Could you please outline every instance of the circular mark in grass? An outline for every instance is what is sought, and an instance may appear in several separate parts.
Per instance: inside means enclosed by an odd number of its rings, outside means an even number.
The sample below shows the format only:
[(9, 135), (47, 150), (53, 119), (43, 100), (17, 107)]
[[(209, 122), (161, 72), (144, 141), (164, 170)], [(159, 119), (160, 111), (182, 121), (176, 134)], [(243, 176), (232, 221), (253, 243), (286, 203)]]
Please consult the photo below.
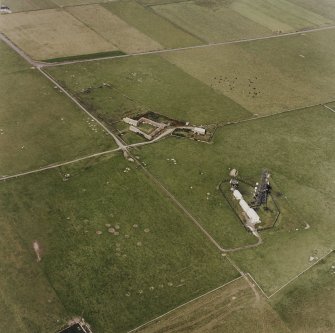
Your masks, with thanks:
[(142, 246), (142, 243), (141, 242), (137, 242), (136, 246), (137, 245), (138, 246)]
[(115, 233), (115, 229), (113, 228), (109, 228), (108, 231), (110, 233)]
[(102, 233), (102, 231), (98, 230), (96, 232), (97, 235), (101, 235)]
[(145, 234), (146, 233), (149, 233), (151, 231), (149, 230), (151, 229), (148, 228), (144, 229)]
[(111, 227), (111, 224), (105, 224), (106, 227), (109, 228)]
[(133, 228), (138, 228), (138, 225), (137, 224), (133, 224)]

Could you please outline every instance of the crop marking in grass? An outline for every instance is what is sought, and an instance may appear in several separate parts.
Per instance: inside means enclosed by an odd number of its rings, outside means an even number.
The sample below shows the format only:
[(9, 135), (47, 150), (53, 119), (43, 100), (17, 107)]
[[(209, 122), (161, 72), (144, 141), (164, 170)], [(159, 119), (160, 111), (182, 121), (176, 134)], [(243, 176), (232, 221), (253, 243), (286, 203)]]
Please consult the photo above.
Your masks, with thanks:
[(240, 276), (222, 285), (199, 296), (189, 301), (178, 306), (163, 314), (129, 331), (126, 333), (130, 333), (135, 332), (140, 329), (152, 323), (181, 308), (191, 303), (208, 295), (218, 290), (223, 288), (228, 285), (242, 278), (244, 276)]

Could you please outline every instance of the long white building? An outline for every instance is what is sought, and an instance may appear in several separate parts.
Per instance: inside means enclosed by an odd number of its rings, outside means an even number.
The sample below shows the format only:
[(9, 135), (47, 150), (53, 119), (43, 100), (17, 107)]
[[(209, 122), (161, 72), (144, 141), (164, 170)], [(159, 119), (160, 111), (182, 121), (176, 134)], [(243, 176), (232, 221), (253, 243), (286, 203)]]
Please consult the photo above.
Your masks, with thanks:
[(239, 201), (239, 204), (242, 209), (247, 216), (250, 222), (254, 225), (258, 223), (261, 223), (260, 217), (259, 216), (254, 209), (250, 207), (246, 201), (244, 200), (242, 195), (238, 190), (234, 189), (233, 191), (233, 195), (235, 199)]

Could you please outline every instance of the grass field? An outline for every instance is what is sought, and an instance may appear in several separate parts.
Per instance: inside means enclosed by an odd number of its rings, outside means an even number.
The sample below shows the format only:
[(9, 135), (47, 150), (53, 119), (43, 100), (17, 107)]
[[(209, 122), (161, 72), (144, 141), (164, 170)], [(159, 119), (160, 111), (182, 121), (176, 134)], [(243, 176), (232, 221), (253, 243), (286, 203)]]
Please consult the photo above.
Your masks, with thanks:
[(140, 32), (103, 7), (97, 4), (92, 5), (69, 7), (65, 9), (79, 20), (92, 29), (105, 39), (109, 41), (119, 49), (127, 53), (134, 53), (161, 49), (162, 46), (144, 34)]
[(20, 13), (16, 13), (9, 15), (2, 15), (0, 18), (0, 31), (4, 32), (10, 39), (34, 59), (45, 60), (43, 59), (78, 55), (118, 50), (117, 48), (95, 32), (66, 12), (59, 9), (52, 9), (50, 10), (36, 11)]
[(231, 3), (229, 7), (245, 17), (266, 27), (274, 32), (286, 32), (306, 29), (335, 23), (334, 21), (298, 5), (296, 5), (289, 1), (285, 0), (236, 0)]
[[(95, 332), (123, 332), (157, 316), (186, 301), (236, 278), (238, 274), (229, 263), (202, 235), (187, 218), (182, 215), (138, 170), (121, 155), (98, 161), (92, 160), (67, 167), (2, 183), (0, 188), (1, 204), (1, 222), (18, 236), (30, 257), (31, 265), (36, 265), (31, 242), (36, 240), (43, 250), (39, 266), (56, 292), (67, 313), (68, 317), (84, 313), (85, 319), (92, 325)], [(118, 234), (113, 235), (107, 231), (112, 226)], [(21, 291), (15, 297), (22, 299)], [(7, 259), (12, 263), (15, 257)], [(40, 322), (46, 322), (44, 315)], [(36, 283), (34, 288), (40, 288)], [(22, 293), (26, 292), (22, 286)]]
[(290, 332), (278, 315), (264, 299), (256, 300), (255, 295), (245, 279), (240, 278), (228, 285), (193, 302), (186, 305), (138, 331), (141, 333), (156, 333), (161, 332), (172, 333), (220, 333), (224, 332), (235, 333), (253, 332), (262, 333), (286, 333)]
[(104, 7), (110, 10), (122, 19), (162, 45), (167, 48), (185, 47), (189, 46), (202, 44), (202, 41), (198, 38), (177, 27), (169, 21), (155, 14), (155, 12), (150, 8), (141, 6), (138, 2), (131, 0), (126, 0), (124, 1), (117, 1), (104, 4)]
[(316, 265), (287, 287), (280, 293), (276, 295), (270, 300), (273, 307), (287, 325), (293, 332), (300, 333), (330, 333), (335, 331), (335, 322), (334, 315), (335, 309), (334, 304), (335, 291), (334, 278), (335, 270), (334, 268), (335, 260), (334, 252)]
[(0, 4), (8, 6), (11, 10), (13, 12), (30, 11), (35, 10), (48, 9), (57, 7), (57, 5), (51, 0), (3, 0)]
[[(49, 62), (44, 68), (32, 67), (4, 43), (0, 43), (0, 333), (55, 333), (75, 317), (83, 316), (95, 333), (126, 333), (138, 327), (134, 333), (333, 333), (335, 329), (335, 245), (334, 212), (335, 188), (335, 4), (330, 0), (7, 0), (2, 3), (12, 8), (13, 14), (0, 15), (0, 31), (34, 59)], [(64, 90), (127, 144), (143, 142), (144, 138), (131, 132), (123, 117), (155, 112), (159, 119), (172, 119), (208, 129), (206, 135), (194, 137), (189, 128), (179, 129), (180, 136), (172, 135), (152, 143), (129, 147), (129, 161), (121, 150), (105, 153), (98, 157), (86, 156), (118, 148), (113, 138), (71, 100)], [(270, 172), (271, 193), (270, 212), (263, 207), (258, 211), (264, 225), (278, 218), (274, 227), (259, 231), (260, 238), (245, 229), (240, 208), (232, 198), (229, 184), (231, 168), (239, 170), (240, 190), (247, 202), (251, 200), (251, 192), (265, 168)], [(148, 134), (154, 127), (142, 123), (139, 127)], [(81, 62), (69, 64), (51, 63), (77, 60)], [(42, 260), (37, 260), (36, 243)], [(60, 90), (51, 78), (65, 88)], [(119, 56), (112, 59), (93, 58)]]
[(318, 1), (310, 0), (290, 0), (290, 2), (305, 8), (318, 14), (328, 18), (332, 20), (335, 20), (335, 3), (331, 0), (322, 0)]
[(335, 64), (334, 60), (335, 50), (334, 36), (335, 30), (327, 30), (302, 35), (229, 45), (175, 52), (164, 54), (164, 58), (219, 92), (224, 94), (255, 114), (268, 114), (290, 109), (300, 108), (311, 105), (328, 102), (334, 99), (334, 88), (335, 78), (334, 74)]
[(109, 137), (95, 124), (88, 120), (87, 116), (57, 90), (35, 70), (30, 68), (25, 62), (5, 45), (0, 42), (1, 62), (0, 71), (1, 75), (0, 82), (0, 95), (2, 106), (0, 116), (0, 153), (2, 157), (0, 161), (0, 175), (7, 175), (29, 170), (57, 162), (62, 162), (115, 147), (114, 141)]
[(172, 3), (186, 1), (184, 0), (139, 0), (139, 3), (144, 4), (142, 5), (148, 6), (157, 5), (167, 3)]
[[(92, 111), (101, 114), (106, 118), (105, 114), (109, 114), (109, 119), (119, 120), (125, 112), (124, 104), (129, 105), (129, 101), (119, 97), (115, 90), (126, 95), (137, 104), (169, 117), (192, 122), (198, 125), (217, 121), (234, 120), (248, 117), (250, 113), (223, 95), (215, 92), (209, 87), (185, 73), (159, 56), (140, 56), (142, 57), (107, 60), (102, 62), (96, 62), (51, 68), (48, 68), (48, 72), (80, 98)], [(89, 94), (83, 93), (87, 88), (101, 86), (104, 82), (109, 84), (115, 89), (95, 89)], [(126, 106), (126, 110), (131, 111), (131, 106)]]
[[(0, 222), (1, 230), (0, 245), (1, 253), (0, 257), (1, 261), (0, 284), (0, 331), (8, 333), (56, 332), (60, 325), (65, 319), (67, 315), (65, 310), (56, 293), (50, 285), (47, 278), (36, 262), (31, 250), (31, 246), (26, 246), (11, 223), (11, 219), (6, 220), (1, 217)], [(44, 313), (48, 313), (47, 317)]]
[(54, 3), (61, 7), (72, 6), (84, 5), (88, 4), (103, 3), (111, 1), (114, 1), (112, 0), (52, 0)]
[[(275, 185), (276, 198), (281, 214), (279, 221), (274, 230), (260, 232), (265, 242), (259, 247), (234, 253), (232, 255), (244, 271), (252, 273), (268, 294), (273, 292), (295, 275), (310, 265), (309, 258), (315, 250), (319, 257), (334, 246), (332, 227), (332, 201), (335, 196), (335, 190), (333, 185), (334, 173), (334, 132), (335, 118), (333, 113), (321, 106), (314, 108), (296, 111), (281, 115), (224, 127), (217, 130), (214, 139), (214, 144), (208, 145), (187, 140), (171, 138), (151, 146), (142, 147), (135, 152), (147, 166), (148, 170), (154, 174), (198, 220), (224, 248), (240, 246), (256, 240), (246, 232), (226, 204), (217, 187), (220, 181), (228, 177), (229, 168), (238, 168), (241, 177), (253, 183), (258, 182), (262, 168), (268, 168), (272, 175), (272, 181)], [(167, 159), (176, 159), (176, 166)]]
[(178, 26), (207, 42), (219, 42), (261, 36), (271, 35), (272, 31), (261, 25), (242, 16), (233, 10), (224, 6), (224, 2), (209, 2), (199, 1), (195, 2), (191, 1), (156, 6), (152, 7), (156, 13), (169, 20)]

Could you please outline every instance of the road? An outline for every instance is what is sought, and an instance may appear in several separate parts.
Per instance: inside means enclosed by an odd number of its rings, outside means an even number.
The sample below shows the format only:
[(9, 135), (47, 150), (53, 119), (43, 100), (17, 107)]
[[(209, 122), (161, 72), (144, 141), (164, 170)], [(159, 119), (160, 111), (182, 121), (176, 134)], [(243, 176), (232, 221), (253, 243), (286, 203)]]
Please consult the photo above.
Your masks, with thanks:
[(43, 67), (44, 63), (40, 62), (34, 60), (29, 56), (21, 49), (8, 38), (2, 33), (0, 31), (0, 39), (5, 43), (17, 53), (31, 65), (37, 68)]
[(37, 69), (41, 72), (42, 76), (43, 75), (56, 86), (61, 91), (69, 98), (83, 111), (91, 118), (96, 122), (112, 137), (119, 148), (125, 152), (127, 151), (127, 147), (126, 146), (112, 131), (99, 120), (95, 117), (81, 104), (67, 91), (50, 75), (45, 72), (40, 68)]

